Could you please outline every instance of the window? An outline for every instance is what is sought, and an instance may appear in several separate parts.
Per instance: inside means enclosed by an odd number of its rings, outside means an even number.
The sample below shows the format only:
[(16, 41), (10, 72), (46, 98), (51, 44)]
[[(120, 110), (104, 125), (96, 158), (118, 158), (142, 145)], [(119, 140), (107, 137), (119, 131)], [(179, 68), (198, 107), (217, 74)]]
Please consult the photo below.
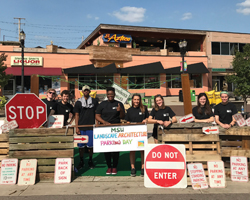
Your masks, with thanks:
[(202, 88), (202, 74), (190, 74), (190, 87), (193, 88)]
[(160, 88), (160, 82), (159, 75), (145, 75), (145, 89), (156, 88)]
[(229, 52), (229, 43), (227, 42), (221, 42), (221, 55), (230, 55)]
[[(168, 84), (168, 88), (182, 88), (181, 77), (181, 75), (180, 74), (176, 75), (172, 74), (172, 75), (167, 74), (169, 75), (166, 75), (166, 80)], [(202, 74), (190, 74), (190, 87), (193, 88), (201, 88), (203, 87), (202, 82)]]
[(230, 55), (235, 55), (235, 51), (238, 50), (238, 43), (230, 43)]
[(83, 86), (86, 85), (90, 86), (91, 89), (96, 89), (96, 74), (79, 74), (78, 82), (79, 90), (81, 91)]
[(79, 74), (79, 80), (78, 84), (79, 86), (79, 90), (81, 90), (84, 85), (87, 85), (91, 87), (89, 88), (96, 90), (101, 89), (99, 90), (104, 90), (108, 87), (110, 87), (113, 83), (113, 74)]
[(126, 43), (120, 43), (119, 46), (121, 47), (125, 47), (126, 49), (127, 45)]
[(39, 94), (46, 94), (47, 90), (52, 87), (52, 80), (51, 78), (39, 77)]
[(98, 74), (97, 77), (97, 82), (96, 89), (106, 89), (107, 87), (111, 87), (113, 83), (113, 74)]
[(133, 74), (129, 74), (129, 89), (144, 89), (144, 77), (143, 73), (142, 75)]
[(239, 51), (242, 52), (243, 52), (243, 49), (246, 44), (242, 43), (239, 43)]
[(220, 42), (212, 42), (212, 54), (215, 55), (220, 55)]
[(130, 74), (129, 77), (129, 89), (153, 89), (160, 88), (160, 78), (159, 74), (154, 74), (150, 75), (144, 74), (139, 75), (137, 74)]

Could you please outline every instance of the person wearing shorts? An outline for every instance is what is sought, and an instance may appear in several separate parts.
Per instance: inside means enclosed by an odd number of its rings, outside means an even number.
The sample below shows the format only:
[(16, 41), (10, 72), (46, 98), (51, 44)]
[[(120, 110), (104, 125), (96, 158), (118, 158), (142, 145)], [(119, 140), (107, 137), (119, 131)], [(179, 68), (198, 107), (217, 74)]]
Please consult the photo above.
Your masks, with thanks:
[[(95, 124), (95, 112), (98, 105), (98, 104), (97, 100), (89, 96), (90, 92), (90, 87), (86, 85), (82, 88), (83, 95), (75, 104), (74, 110), (75, 116), (75, 124), (76, 126), (81, 125), (91, 125)], [(93, 127), (76, 127), (76, 133), (79, 135), (87, 135), (88, 137), (88, 144), (78, 143), (80, 158), (80, 162), (78, 166), (76, 167), (78, 171), (79, 170), (84, 167), (84, 147), (87, 146), (89, 154), (89, 159), (88, 164), (90, 169), (94, 169), (94, 165), (92, 160), (93, 152)]]

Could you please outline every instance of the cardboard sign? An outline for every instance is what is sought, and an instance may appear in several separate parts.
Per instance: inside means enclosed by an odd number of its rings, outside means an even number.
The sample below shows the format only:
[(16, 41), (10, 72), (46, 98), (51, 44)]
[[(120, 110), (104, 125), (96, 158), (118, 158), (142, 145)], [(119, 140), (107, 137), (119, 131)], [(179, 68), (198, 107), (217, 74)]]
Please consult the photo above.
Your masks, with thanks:
[(7, 123), (2, 125), (1, 128), (3, 133), (7, 132), (12, 129), (14, 129), (18, 127), (18, 125), (16, 121), (17, 120), (13, 120)]
[(72, 165), (71, 158), (57, 158), (55, 164), (55, 170), (54, 179), (54, 183), (70, 183), (71, 181), (71, 171)]
[[(118, 85), (114, 83), (113, 84), (111, 87), (115, 88), (115, 100), (122, 102), (124, 105), (125, 103), (129, 97), (130, 96), (130, 92), (129, 92)], [(104, 100), (107, 100), (107, 98), (106, 96)]]
[(1, 163), (1, 175), (0, 184), (16, 184), (17, 171), (18, 165), (18, 159), (3, 159)]
[(79, 136), (74, 136), (74, 143), (88, 143), (89, 139), (90, 138), (86, 135), (77, 135)]
[(114, 126), (102, 127), (94, 127), (93, 132), (93, 149), (94, 153), (101, 152), (109, 152), (130, 151), (139, 151), (144, 150), (145, 146), (147, 143), (147, 125), (129, 125), (127, 126), (118, 126), (112, 127)]
[(213, 188), (225, 188), (225, 177), (224, 162), (222, 161), (208, 161), (207, 164), (208, 165), (209, 179), (210, 187)]
[(202, 163), (196, 163), (192, 164), (188, 164), (188, 168), (189, 174), (192, 184), (193, 189), (195, 190), (200, 189), (204, 189), (208, 188), (208, 186), (206, 178), (203, 167)]
[(245, 157), (235, 156), (231, 156), (230, 159), (231, 177), (232, 182), (233, 181), (244, 182), (248, 182), (248, 167), (247, 158)]
[(245, 120), (247, 126), (250, 126), (250, 116), (249, 118)]
[(27, 160), (21, 160), (19, 172), (18, 181), (18, 185), (34, 185), (35, 183), (36, 175), (37, 163), (37, 159), (31, 159)]
[(219, 127), (217, 126), (213, 126), (209, 127), (204, 127), (202, 128), (202, 132), (206, 134), (219, 134)]
[(238, 113), (234, 115), (233, 116), (239, 126), (241, 127), (246, 125), (246, 122), (243, 117), (241, 113)]
[(1, 126), (3, 125), (5, 121), (4, 120), (0, 120), (0, 134), (2, 134), (2, 130)]
[(144, 183), (145, 187), (150, 188), (187, 188), (186, 162), (186, 155), (185, 146), (181, 144), (170, 145), (168, 144), (147, 144), (145, 152), (145, 168)]
[(188, 123), (193, 122), (195, 118), (194, 118), (193, 114), (189, 114), (179, 119), (179, 123)]
[(62, 128), (64, 124), (64, 115), (51, 115), (53, 116), (49, 116), (48, 123), (48, 128)]

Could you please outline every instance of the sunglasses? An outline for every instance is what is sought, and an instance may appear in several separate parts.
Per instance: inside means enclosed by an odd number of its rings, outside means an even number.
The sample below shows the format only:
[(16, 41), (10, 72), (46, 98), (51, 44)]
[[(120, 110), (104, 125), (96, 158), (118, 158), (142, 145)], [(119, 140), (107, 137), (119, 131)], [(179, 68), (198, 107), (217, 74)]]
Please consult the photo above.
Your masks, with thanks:
[(55, 95), (55, 93), (53, 92), (49, 92), (49, 94), (51, 94)]

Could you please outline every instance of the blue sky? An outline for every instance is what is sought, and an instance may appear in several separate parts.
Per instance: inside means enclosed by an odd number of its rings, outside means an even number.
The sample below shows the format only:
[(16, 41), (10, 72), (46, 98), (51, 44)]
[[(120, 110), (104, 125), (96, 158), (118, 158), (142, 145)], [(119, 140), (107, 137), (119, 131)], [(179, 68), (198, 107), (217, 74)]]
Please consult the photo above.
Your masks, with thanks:
[(26, 24), (21, 26), (26, 34), (25, 47), (32, 47), (49, 45), (51, 40), (56, 45), (74, 49), (82, 42), (82, 35), (85, 39), (100, 23), (111, 24), (156, 27), (185, 29), (208, 30), (232, 32), (250, 33), (250, 0), (191, 0), (187, 1), (181, 0), (156, 0), (152, 1), (146, 0), (109, 1), (93, 0), (90, 1), (84, 0), (6, 0), (0, 0), (1, 9), (0, 14), (0, 27), (1, 31), (0, 38), (2, 42), (4, 34), (5, 40), (14, 41), (18, 41), (18, 24), (13, 24), (19, 21), (13, 17), (17, 17), (26, 18), (21, 22)]

